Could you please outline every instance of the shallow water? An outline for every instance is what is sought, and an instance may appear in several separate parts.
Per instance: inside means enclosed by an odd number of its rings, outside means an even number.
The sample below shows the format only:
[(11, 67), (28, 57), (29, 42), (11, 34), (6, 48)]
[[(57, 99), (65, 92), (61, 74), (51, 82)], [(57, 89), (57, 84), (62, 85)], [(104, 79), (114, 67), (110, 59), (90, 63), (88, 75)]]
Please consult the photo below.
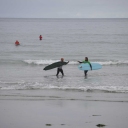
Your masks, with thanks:
[[(31, 90), (36, 89), (40, 90), (45, 89), (75, 90), (81, 91), (88, 91), (93, 92), (97, 91), (106, 92), (128, 92), (128, 51), (128, 19), (0, 19), (0, 80), (0, 90)], [(84, 77), (84, 73), (78, 69), (78, 60), (83, 61), (85, 56), (87, 56), (91, 62), (97, 62), (102, 65), (102, 69), (93, 71), (89, 71), (87, 77)], [(64, 77), (59, 76), (59, 78), (56, 77), (56, 69), (45, 71), (42, 69), (47, 65), (59, 61), (61, 57), (65, 57), (65, 61), (70, 61), (68, 65), (64, 66), (63, 67), (65, 75)], [(20, 43), (20, 46), (15, 46), (14, 44), (17, 39)], [(41, 33), (44, 39), (41, 42), (38, 38)]]

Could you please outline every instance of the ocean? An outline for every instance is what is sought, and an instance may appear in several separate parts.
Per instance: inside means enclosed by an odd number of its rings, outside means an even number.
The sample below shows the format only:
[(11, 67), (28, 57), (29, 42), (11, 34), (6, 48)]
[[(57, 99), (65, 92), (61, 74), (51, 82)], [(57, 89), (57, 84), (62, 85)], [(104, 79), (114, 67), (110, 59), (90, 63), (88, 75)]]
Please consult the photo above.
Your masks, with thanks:
[[(91, 92), (116, 93), (128, 93), (128, 19), (74, 19), (41, 19), (9, 18), (0, 18), (0, 92), (5, 91), (18, 90), (50, 90), (79, 91)], [(87, 77), (84, 77), (84, 72), (79, 70), (78, 67), (79, 63), (76, 61), (82, 61), (86, 57), (88, 57), (90, 62), (96, 62), (102, 64), (102, 69), (98, 70), (89, 71)], [(65, 76), (61, 78), (61, 73), (58, 78), (56, 75), (57, 69), (47, 70), (49, 71), (44, 71), (43, 68), (51, 63), (59, 61), (63, 57), (65, 61), (69, 61), (68, 65), (63, 66)], [(20, 46), (15, 46), (15, 42), (17, 39), (20, 43)], [(43, 35), (43, 39), (39, 40), (39, 35)]]

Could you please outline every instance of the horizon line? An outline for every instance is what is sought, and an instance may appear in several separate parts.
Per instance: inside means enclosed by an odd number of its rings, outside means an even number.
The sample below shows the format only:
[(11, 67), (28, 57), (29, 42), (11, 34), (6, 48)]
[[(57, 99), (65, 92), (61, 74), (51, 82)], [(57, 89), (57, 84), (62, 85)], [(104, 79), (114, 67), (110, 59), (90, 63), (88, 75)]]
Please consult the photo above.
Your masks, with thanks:
[(0, 17), (0, 18), (4, 18), (7, 19), (5, 18), (10, 19), (8, 18), (17, 19), (128, 19), (128, 18), (123, 17), (125, 18), (120, 17), (122, 18), (113, 18), (115, 17), (111, 18), (77, 18), (79, 17), (73, 18), (65, 18), (67, 17), (63, 18), (56, 18), (58, 17), (53, 18), (47, 17), (49, 18), (44, 17), (40, 18), (42, 17), (39, 18), (35, 17), (37, 18), (31, 17)]

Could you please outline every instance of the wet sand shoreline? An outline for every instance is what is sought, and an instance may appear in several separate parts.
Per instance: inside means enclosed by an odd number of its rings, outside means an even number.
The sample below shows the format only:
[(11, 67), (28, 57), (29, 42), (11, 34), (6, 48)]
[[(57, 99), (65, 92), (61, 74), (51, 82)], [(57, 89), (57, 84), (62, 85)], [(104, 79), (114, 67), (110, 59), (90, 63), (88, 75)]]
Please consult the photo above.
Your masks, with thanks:
[(0, 127), (3, 128), (29, 128), (27, 127), (36, 128), (34, 127), (42, 128), (47, 127), (58, 128), (62, 127), (69, 128), (81, 128), (85, 127), (92, 128), (100, 127), (99, 123), (100, 124), (106, 125), (103, 127), (110, 128), (126, 128), (128, 125), (127, 118), (128, 120), (128, 110), (127, 112), (128, 104), (128, 94), (126, 93), (101, 93), (97, 92), (93, 93), (85, 92), (72, 91), (48, 90), (13, 90), (9, 91), (0, 91)]

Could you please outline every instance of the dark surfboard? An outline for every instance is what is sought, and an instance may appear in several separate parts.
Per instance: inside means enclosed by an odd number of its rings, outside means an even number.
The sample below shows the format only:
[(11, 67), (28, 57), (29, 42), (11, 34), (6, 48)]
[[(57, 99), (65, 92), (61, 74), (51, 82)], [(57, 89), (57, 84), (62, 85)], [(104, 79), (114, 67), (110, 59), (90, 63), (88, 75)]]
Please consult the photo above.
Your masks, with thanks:
[(44, 68), (43, 70), (48, 70), (62, 66), (67, 64), (67, 62), (63, 62), (59, 61), (60, 62), (56, 62), (49, 65)]

